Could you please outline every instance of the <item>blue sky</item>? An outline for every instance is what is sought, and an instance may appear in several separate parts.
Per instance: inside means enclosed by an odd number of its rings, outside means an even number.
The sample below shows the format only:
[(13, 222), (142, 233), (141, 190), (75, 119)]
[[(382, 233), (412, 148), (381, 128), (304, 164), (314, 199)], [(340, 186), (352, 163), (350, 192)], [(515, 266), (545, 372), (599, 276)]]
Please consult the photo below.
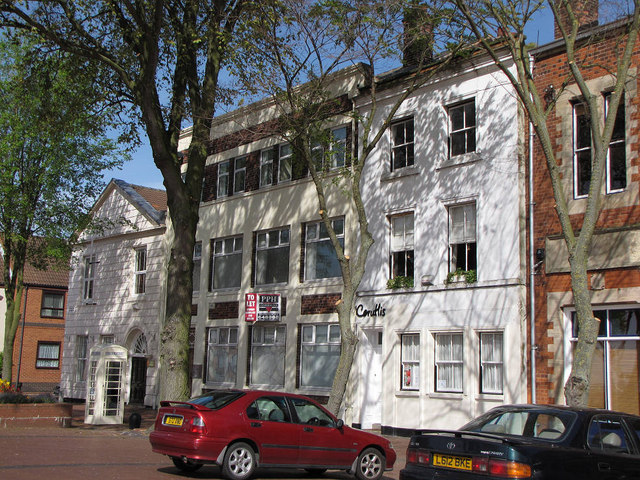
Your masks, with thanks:
[[(120, 179), (133, 184), (140, 185), (153, 188), (164, 189), (162, 182), (162, 176), (160, 172), (156, 167), (154, 163), (146, 134), (142, 133), (142, 144), (136, 151), (132, 153), (132, 160), (127, 162), (121, 169), (106, 171), (104, 177), (106, 183), (112, 178)], [(529, 31), (528, 37), (539, 44), (544, 44), (553, 40), (553, 24), (549, 12), (545, 11), (540, 14), (538, 19), (531, 24)]]

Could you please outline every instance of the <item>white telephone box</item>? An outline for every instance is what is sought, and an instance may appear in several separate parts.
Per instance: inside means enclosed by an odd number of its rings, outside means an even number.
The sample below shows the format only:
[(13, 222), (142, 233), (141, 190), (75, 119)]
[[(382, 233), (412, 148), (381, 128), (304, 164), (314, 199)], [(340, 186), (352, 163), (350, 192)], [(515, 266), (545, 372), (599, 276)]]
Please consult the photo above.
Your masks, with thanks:
[(110, 344), (95, 345), (90, 351), (89, 370), (85, 411), (85, 424), (122, 424), (124, 415), (124, 391), (126, 383), (128, 352), (126, 348), (118, 345)]

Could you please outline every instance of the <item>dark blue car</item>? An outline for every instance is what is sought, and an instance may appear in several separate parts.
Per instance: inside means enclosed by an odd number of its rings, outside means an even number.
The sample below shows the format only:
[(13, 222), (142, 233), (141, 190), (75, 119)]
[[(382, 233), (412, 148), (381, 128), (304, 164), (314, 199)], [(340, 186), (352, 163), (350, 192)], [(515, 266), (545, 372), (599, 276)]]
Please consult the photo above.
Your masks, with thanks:
[(492, 479), (601, 480), (640, 479), (640, 416), (605, 410), (547, 405), (508, 405), (495, 408), (455, 431), (437, 430), (425, 430), (412, 437), (407, 451), (405, 468), (400, 472), (400, 480)]

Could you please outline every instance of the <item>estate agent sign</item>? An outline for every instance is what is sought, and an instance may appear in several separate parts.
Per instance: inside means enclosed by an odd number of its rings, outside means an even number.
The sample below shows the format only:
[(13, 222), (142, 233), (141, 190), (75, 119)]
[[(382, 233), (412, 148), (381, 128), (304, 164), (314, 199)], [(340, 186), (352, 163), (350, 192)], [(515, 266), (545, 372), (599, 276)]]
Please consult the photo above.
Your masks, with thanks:
[(263, 321), (280, 321), (281, 317), (281, 294), (276, 294), (247, 293), (245, 296), (245, 319), (248, 322)]

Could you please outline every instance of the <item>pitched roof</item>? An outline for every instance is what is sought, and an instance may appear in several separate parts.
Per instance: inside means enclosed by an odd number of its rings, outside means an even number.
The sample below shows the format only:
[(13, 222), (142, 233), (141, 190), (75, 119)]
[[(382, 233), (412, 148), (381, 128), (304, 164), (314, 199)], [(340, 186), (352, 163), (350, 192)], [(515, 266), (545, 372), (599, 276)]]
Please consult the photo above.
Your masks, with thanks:
[(167, 196), (165, 191), (137, 185), (134, 185), (119, 179), (112, 179), (111, 183), (105, 190), (106, 193), (110, 188), (111, 184), (115, 185), (121, 192), (147, 216), (158, 224), (164, 225), (167, 211)]
[[(64, 288), (64, 289), (68, 288), (69, 278), (69, 267), (51, 267), (45, 270), (38, 269), (28, 262), (25, 264), (23, 280), (24, 285), (29, 286)], [(0, 255), (0, 272), (4, 271), (4, 259)], [(0, 275), (0, 286), (4, 287), (4, 280)]]

